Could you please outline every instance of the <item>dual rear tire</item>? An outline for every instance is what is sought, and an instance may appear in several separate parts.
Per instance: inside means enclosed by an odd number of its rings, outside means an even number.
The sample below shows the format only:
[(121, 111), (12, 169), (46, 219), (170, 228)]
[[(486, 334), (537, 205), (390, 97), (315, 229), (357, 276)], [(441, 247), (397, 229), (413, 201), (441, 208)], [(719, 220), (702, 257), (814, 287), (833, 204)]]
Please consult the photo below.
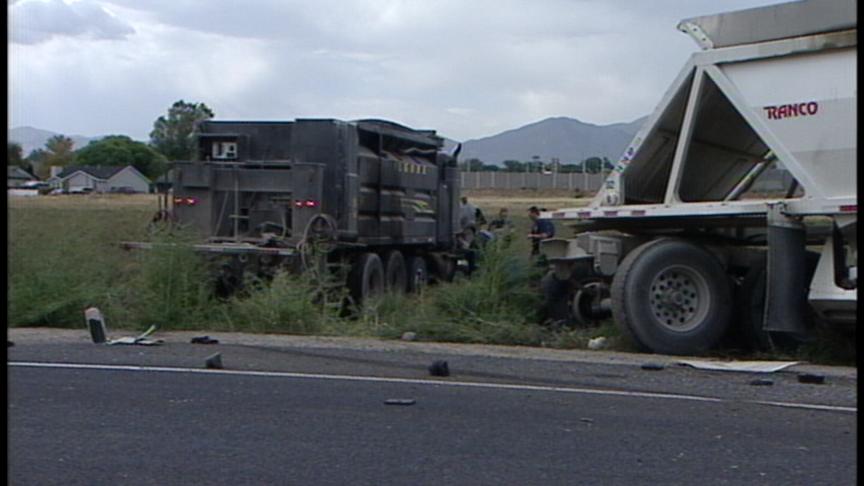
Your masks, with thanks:
[(406, 257), (398, 250), (390, 250), (384, 254), (384, 260), (377, 254), (372, 252), (363, 253), (356, 258), (352, 265), (348, 280), (350, 294), (355, 303), (361, 304), (371, 298), (382, 295), (386, 291), (397, 293), (412, 292), (418, 291), (428, 283), (428, 272), (426, 262), (422, 255), (413, 255)]
[(731, 282), (717, 258), (705, 249), (685, 241), (673, 239), (658, 239), (646, 243), (630, 252), (622, 261), (613, 278), (611, 292), (613, 317), (620, 328), (639, 348), (657, 353), (681, 355), (702, 353), (717, 344), (728, 330), (733, 314), (733, 295)]

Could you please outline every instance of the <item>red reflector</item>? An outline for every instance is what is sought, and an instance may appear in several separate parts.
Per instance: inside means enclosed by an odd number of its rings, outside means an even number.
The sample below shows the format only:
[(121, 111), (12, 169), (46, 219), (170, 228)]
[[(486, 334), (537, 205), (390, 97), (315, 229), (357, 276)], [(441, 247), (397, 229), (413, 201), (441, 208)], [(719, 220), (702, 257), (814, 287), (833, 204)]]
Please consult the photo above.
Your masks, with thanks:
[(313, 208), (318, 206), (318, 202), (313, 200), (306, 200), (304, 203), (305, 207), (309, 208)]
[(646, 214), (646, 211), (644, 210), (635, 210), (631, 211), (631, 213), (632, 216), (642, 216)]
[(838, 209), (842, 212), (857, 212), (857, 205), (841, 205)]
[(192, 197), (176, 196), (173, 200), (174, 204), (180, 206), (184, 205), (193, 206), (199, 201), (198, 198)]
[(591, 212), (589, 211), (581, 211), (577, 212), (577, 217), (582, 218), (590, 218), (591, 216)]
[(552, 215), (553, 218), (563, 218), (565, 215), (565, 213), (563, 212), (554, 212)]
[(617, 216), (618, 212), (619, 211), (604, 211), (604, 216)]
[(303, 201), (295, 201), (294, 204), (294, 206), (298, 208), (302, 208), (303, 206)]

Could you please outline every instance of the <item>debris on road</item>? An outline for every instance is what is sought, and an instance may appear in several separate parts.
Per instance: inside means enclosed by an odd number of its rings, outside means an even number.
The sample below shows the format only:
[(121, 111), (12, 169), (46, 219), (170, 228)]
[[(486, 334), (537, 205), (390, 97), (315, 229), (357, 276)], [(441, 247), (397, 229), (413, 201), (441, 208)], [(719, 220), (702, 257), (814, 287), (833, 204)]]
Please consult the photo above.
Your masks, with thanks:
[(796, 377), (800, 383), (813, 384), (825, 384), (825, 376), (820, 374), (806, 373), (801, 373)]
[(162, 344), (164, 341), (161, 339), (147, 339), (157, 329), (157, 325), (153, 325), (137, 337), (125, 337), (106, 341), (105, 343), (109, 345), (140, 345), (149, 346)]
[(588, 340), (588, 348), (592, 350), (597, 350), (605, 348), (607, 343), (607, 338), (602, 336)]
[(402, 337), (401, 335), (401, 340), (406, 341), (412, 341), (416, 340), (416, 333), (408, 331), (408, 332), (403, 333)]
[(219, 343), (218, 339), (212, 338), (208, 336), (198, 336), (192, 338), (190, 342), (193, 344), (217, 344)]
[(449, 369), (447, 361), (441, 360), (436, 360), (428, 367), (430, 375), (435, 376), (440, 376), (445, 377), (450, 375)]
[(658, 363), (646, 363), (641, 365), (642, 370), (646, 370), (657, 371), (665, 369), (665, 365)]
[(752, 380), (749, 384), (753, 386), (771, 386), (773, 385), (773, 381), (769, 379), (763, 379), (759, 378), (761, 379), (756, 379)]
[(209, 369), (224, 369), (221, 357), (221, 353), (216, 353), (206, 358), (205, 363), (205, 367)]
[(6, 347), (10, 347), (14, 346), (14, 342), (6, 340), (8, 341), (8, 346)]
[(773, 373), (800, 363), (798, 362), (757, 361), (721, 361), (699, 360), (681, 360), (679, 364), (690, 366), (697, 369), (717, 371), (731, 371), (761, 373)]
[(106, 343), (106, 335), (107, 333), (104, 318), (100, 310), (95, 307), (90, 307), (84, 310), (85, 322), (89, 330), (93, 343), (98, 344)]
[(580, 418), (579, 420), (582, 422), (590, 424), (593, 424), (594, 420), (590, 418)]
[(385, 405), (400, 405), (404, 406), (413, 405), (417, 402), (413, 399), (400, 399), (394, 398), (385, 400)]

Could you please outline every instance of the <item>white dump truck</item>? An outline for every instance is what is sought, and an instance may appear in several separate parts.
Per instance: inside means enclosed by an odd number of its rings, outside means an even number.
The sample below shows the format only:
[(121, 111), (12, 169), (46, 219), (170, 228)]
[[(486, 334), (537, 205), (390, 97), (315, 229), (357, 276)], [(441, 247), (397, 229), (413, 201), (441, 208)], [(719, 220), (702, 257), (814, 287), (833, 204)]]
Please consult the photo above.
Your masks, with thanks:
[[(543, 280), (547, 316), (584, 323), (610, 316), (639, 347), (656, 353), (689, 354), (704, 352), (734, 332), (756, 346), (770, 346), (780, 340), (805, 339), (814, 324), (841, 325), (854, 332), (857, 296), (857, 202), (856, 179), (857, 28), (855, 0), (807, 0), (683, 20), (677, 27), (694, 38), (701, 50), (693, 54), (588, 206), (560, 209), (542, 214), (560, 226), (574, 227), (574, 237), (545, 240), (540, 245), (552, 268)], [(756, 181), (783, 170), (786, 175), (772, 188)]]

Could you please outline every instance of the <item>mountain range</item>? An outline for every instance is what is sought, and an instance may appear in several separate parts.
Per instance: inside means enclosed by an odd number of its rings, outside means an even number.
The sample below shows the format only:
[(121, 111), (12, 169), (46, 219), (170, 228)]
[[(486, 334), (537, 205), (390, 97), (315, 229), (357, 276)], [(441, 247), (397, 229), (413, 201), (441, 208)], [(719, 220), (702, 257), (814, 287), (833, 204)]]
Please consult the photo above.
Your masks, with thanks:
[(648, 117), (643, 117), (628, 123), (619, 123), (607, 125), (596, 125), (565, 117), (553, 117), (488, 137), (464, 141), (459, 159), (464, 160), (475, 158), (487, 164), (501, 165), (506, 160), (530, 161), (534, 155), (547, 162), (557, 157), (562, 164), (578, 163), (589, 157), (605, 157), (614, 162), (619, 158)]
[[(8, 130), (8, 141), (19, 143), (22, 147), (23, 156), (26, 157), (34, 150), (39, 149), (45, 149), (45, 143), (52, 137), (59, 133), (27, 126), (23, 127), (16, 127)], [(66, 135), (74, 141), (74, 149), (76, 150), (84, 147), (92, 141), (97, 140), (102, 137), (87, 137), (79, 135)]]
[[(606, 157), (613, 162), (619, 158), (647, 118), (643, 117), (628, 123), (619, 123), (607, 125), (597, 125), (566, 117), (553, 117), (486, 137), (464, 141), (459, 158), (465, 160), (476, 158), (487, 164), (501, 165), (506, 160), (529, 161), (536, 155), (545, 162), (557, 157), (561, 163), (578, 163), (589, 157)], [(8, 130), (8, 141), (21, 144), (25, 157), (33, 150), (44, 147), (47, 140), (58, 133), (31, 127), (17, 127)], [(75, 143), (75, 149), (82, 148), (92, 141), (101, 138), (70, 135)], [(446, 139), (445, 150), (452, 151), (458, 142)]]

